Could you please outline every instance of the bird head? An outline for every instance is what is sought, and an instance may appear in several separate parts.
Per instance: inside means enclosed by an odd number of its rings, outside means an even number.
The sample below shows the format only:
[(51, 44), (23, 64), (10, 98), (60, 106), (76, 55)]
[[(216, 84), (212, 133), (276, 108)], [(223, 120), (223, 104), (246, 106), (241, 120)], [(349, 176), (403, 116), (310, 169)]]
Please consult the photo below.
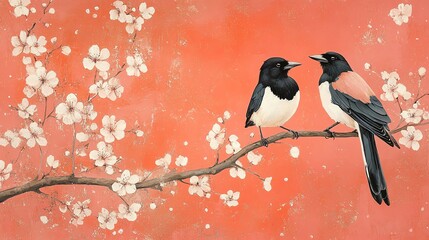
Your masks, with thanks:
[(289, 70), (297, 66), (300, 66), (301, 64), (297, 62), (290, 62), (280, 57), (273, 57), (266, 60), (261, 67), (261, 74), (266, 74), (270, 76), (272, 78), (277, 78), (281, 76), (287, 76)]
[(351, 67), (350, 66), (346, 60), (341, 54), (334, 52), (327, 52), (323, 54), (309, 56), (310, 58), (319, 62), (320, 62), (323, 72), (335, 79), (337, 77), (343, 72), (352, 71)]

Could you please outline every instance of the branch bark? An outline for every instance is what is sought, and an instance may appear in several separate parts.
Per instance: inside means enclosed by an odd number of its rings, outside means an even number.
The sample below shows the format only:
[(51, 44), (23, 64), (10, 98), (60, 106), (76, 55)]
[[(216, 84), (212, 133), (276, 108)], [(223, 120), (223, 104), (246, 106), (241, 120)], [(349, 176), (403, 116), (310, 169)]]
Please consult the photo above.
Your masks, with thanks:
[[(233, 167), (236, 161), (247, 154), (249, 152), (263, 146), (259, 140), (246, 146), (236, 153), (210, 167), (180, 172), (171, 172), (159, 177), (142, 181), (136, 184), (137, 189), (151, 188), (155, 189), (162, 190), (161, 184), (165, 183), (187, 179), (193, 176), (210, 175), (214, 175), (226, 169)], [(41, 188), (59, 185), (89, 185), (106, 187), (110, 189), (115, 180), (115, 179), (83, 177), (76, 177), (72, 175), (70, 176), (64, 176), (48, 177), (34, 180), (30, 182), (0, 192), (0, 202), (3, 202), (13, 197), (29, 192), (39, 192)], [(329, 133), (321, 131), (299, 131), (299, 137), (320, 137), (329, 138), (331, 137)], [(283, 139), (295, 137), (291, 132), (281, 132), (267, 138), (268, 143), (273, 143)], [(344, 133), (334, 133), (334, 138), (344, 138), (357, 137), (357, 132), (346, 132)], [(405, 125), (390, 132), (393, 134), (399, 132), (409, 126), (425, 125), (429, 122)]]

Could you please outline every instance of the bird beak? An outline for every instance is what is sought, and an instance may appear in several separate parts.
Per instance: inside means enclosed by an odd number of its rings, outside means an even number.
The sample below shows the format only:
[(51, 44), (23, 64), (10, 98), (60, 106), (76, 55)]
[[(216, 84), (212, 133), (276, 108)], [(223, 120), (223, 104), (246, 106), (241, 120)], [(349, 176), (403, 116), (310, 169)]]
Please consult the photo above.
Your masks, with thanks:
[(308, 56), (312, 59), (318, 61), (322, 63), (328, 63), (328, 60), (321, 55), (319, 54), (320, 55), (316, 55)]
[(301, 63), (295, 62), (288, 62), (288, 65), (284, 66), (284, 70), (287, 70), (301, 65)]

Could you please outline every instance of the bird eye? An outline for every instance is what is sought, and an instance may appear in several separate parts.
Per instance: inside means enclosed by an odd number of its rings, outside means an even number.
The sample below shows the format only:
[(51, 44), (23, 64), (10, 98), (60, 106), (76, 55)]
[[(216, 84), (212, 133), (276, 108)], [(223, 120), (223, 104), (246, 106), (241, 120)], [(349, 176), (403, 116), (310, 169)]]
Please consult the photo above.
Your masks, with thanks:
[(331, 59), (333, 61), (338, 59), (334, 56), (332, 56)]
[(281, 64), (279, 62), (278, 64), (277, 62), (276, 67), (280, 68)]

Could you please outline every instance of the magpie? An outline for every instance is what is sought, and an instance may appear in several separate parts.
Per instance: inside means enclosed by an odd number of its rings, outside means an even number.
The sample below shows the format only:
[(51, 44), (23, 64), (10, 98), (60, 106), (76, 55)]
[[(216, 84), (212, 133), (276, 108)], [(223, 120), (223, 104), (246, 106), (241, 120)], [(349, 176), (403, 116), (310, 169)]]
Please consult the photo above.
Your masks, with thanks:
[(375, 201), (380, 205), (384, 201), (386, 205), (390, 205), (390, 201), (388, 196), (386, 183), (381, 166), (374, 136), (375, 135), (392, 147), (399, 147), (397, 142), (390, 132), (388, 125), (391, 121), (382, 104), (377, 98), (371, 88), (361, 76), (354, 72), (347, 61), (341, 54), (334, 52), (327, 52), (323, 54), (309, 56), (320, 63), (323, 71), (319, 81), (319, 91), (322, 104), (329, 117), (335, 121), (333, 125), (324, 130), (328, 132), (332, 135), (331, 129), (340, 123), (356, 130), (360, 139), (361, 148), (365, 167), (365, 171), (371, 193)]
[(295, 62), (290, 62), (280, 57), (273, 57), (266, 60), (260, 68), (259, 80), (254, 90), (247, 110), (246, 117), (245, 128), (252, 126), (258, 126), (262, 144), (267, 147), (268, 146), (268, 142), (263, 136), (261, 127), (280, 127), (285, 130), (292, 132), (295, 139), (299, 136), (297, 132), (281, 126), (292, 117), (296, 111), (298, 107), (300, 99), (300, 94), (298, 85), (294, 79), (288, 76), (289, 70), (302, 64)]

